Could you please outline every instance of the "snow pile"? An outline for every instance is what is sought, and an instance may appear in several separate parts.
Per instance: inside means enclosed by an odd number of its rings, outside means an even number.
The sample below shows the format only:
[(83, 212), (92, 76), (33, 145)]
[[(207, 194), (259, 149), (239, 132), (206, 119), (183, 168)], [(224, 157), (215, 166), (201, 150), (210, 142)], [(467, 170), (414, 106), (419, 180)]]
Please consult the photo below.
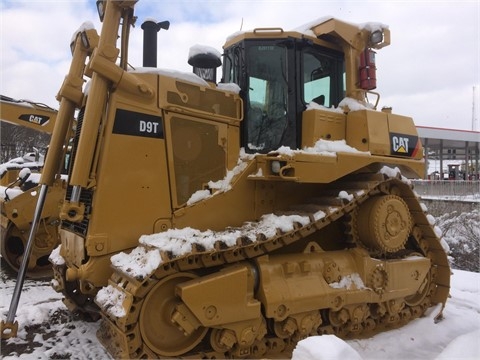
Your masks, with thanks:
[(54, 248), (50, 254), (48, 259), (52, 264), (60, 266), (65, 264), (65, 259), (60, 255), (61, 245), (60, 245), (55, 248), (55, 250)]
[(206, 190), (199, 190), (192, 194), (190, 198), (187, 201), (187, 205), (192, 205), (205, 199), (209, 198), (212, 194), (209, 189), (204, 189)]
[(34, 157), (32, 158), (31, 152), (22, 157), (18, 157), (10, 160), (0, 165), (0, 177), (3, 177), (7, 171), (12, 170), (20, 170), (26, 168), (33, 169), (37, 169), (43, 167), (44, 161), (43, 155), (40, 155), (39, 160), (36, 162)]
[(350, 202), (351, 201), (354, 199), (354, 195), (353, 194), (349, 194), (345, 191), (340, 191), (338, 195), (339, 198), (344, 199)]
[(355, 350), (347, 343), (334, 335), (324, 335), (320, 336), (315, 336), (309, 337), (299, 342), (293, 352), (292, 360), (332, 360), (336, 359), (347, 360), (362, 360), (362, 358), (356, 350)]
[(314, 147), (308, 147), (303, 150), (307, 153), (312, 153), (324, 155), (333, 154), (335, 155), (338, 152), (356, 153), (360, 153), (370, 155), (370, 152), (362, 152), (346, 144), (346, 140), (332, 140), (334, 141), (321, 139), (315, 143)]
[(314, 217), (314, 220), (317, 221), (325, 217), (326, 215), (326, 213), (320, 210), (316, 212), (313, 217)]
[(31, 168), (22, 168), (19, 173), (18, 176), (19, 179), (25, 179), (29, 177), (32, 173), (30, 169)]
[[(145, 67), (138, 67), (134, 69), (129, 69), (128, 72), (133, 73), (148, 73), (155, 74), (172, 78), (178, 80), (196, 84), (197, 85), (205, 87), (210, 87), (207, 81), (206, 81), (194, 73), (192, 72), (184, 72), (176, 70), (168, 69)], [(237, 84), (231, 83), (220, 83), (216, 86), (218, 90), (230, 92), (237, 94), (240, 92), (240, 88)]]
[(194, 57), (200, 55), (211, 55), (216, 57), (221, 60), (221, 54), (218, 50), (213, 47), (205, 45), (203, 45), (197, 44), (190, 47), (188, 57), (189, 60)]
[(308, 22), (297, 27), (293, 29), (293, 31), (299, 32), (309, 36), (315, 37), (316, 36), (311, 29), (316, 26), (335, 18), (332, 16), (324, 16)]
[(22, 194), (24, 192), (18, 187), (9, 188), (4, 186), (0, 186), (0, 198), (1, 200), (5, 200), (5, 199), (8, 194), (8, 198), (11, 199), (12, 199)]
[(315, 109), (319, 110), (328, 111), (339, 113), (345, 113), (364, 110), (372, 110), (376, 107), (373, 104), (362, 102), (354, 98), (346, 97), (339, 104), (337, 108), (333, 106), (330, 108), (318, 104), (313, 101), (307, 105), (307, 110)]
[(376, 31), (382, 31), (389, 28), (389, 26), (385, 24), (378, 22), (368, 22), (359, 24), (360, 29), (364, 29), (372, 33)]
[[(304, 34), (309, 36), (316, 37), (315, 33), (311, 29), (326, 22), (330, 20), (339, 20), (332, 16), (325, 16), (309, 22), (298, 27), (293, 30)], [(342, 20), (342, 22), (347, 23), (353, 26), (355, 26), (360, 30), (366, 30), (371, 33), (378, 30), (382, 31), (389, 28), (389, 26), (385, 24), (377, 22), (368, 22), (359, 24), (348, 22)]]
[(224, 179), (215, 182), (211, 181), (208, 184), (209, 188), (215, 190), (223, 191), (224, 192), (229, 190), (233, 187), (231, 185), (234, 178), (245, 170), (248, 164), (249, 163), (242, 161), (240, 158), (239, 161), (234, 169), (230, 171), (227, 171), (227, 173)]
[(125, 298), (125, 294), (117, 289), (112, 285), (108, 285), (108, 286), (101, 289), (97, 294), (95, 298), (96, 303), (111, 316), (120, 318), (126, 315), (123, 305)]
[[(30, 183), (38, 184), (41, 175), (37, 173), (32, 173), (32, 169), (37, 170), (42, 169), (44, 162), (44, 156), (33, 152), (25, 154), (23, 157), (18, 157), (10, 160), (4, 163), (0, 164), (0, 178), (2, 178), (8, 171), (19, 170), (19, 173), (17, 179), (26, 177)], [(4, 186), (0, 186), (0, 199), (4, 200), (8, 194), (8, 199), (13, 199), (24, 192), (17, 186), (13, 186), (10, 188)]]
[(214, 181), (209, 181), (208, 184), (209, 189), (199, 190), (192, 194), (192, 195), (188, 200), (186, 205), (192, 205), (198, 202), (217, 194), (231, 190), (233, 181), (236, 176), (240, 174), (245, 170), (249, 163), (243, 160), (249, 160), (249, 157), (244, 157), (240, 156), (238, 160), (237, 164), (232, 170), (228, 170), (223, 180)]
[(391, 178), (395, 178), (400, 177), (401, 181), (409, 185), (411, 184), (411, 181), (409, 179), (402, 175), (400, 169), (397, 167), (393, 168), (386, 166), (385, 166), (380, 169), (379, 173), (383, 174), (388, 177)]
[(218, 89), (222, 91), (233, 92), (231, 93), (239, 94), (239, 93), (241, 89), (237, 84), (233, 83), (218, 83), (217, 86)]
[(333, 106), (331, 107), (330, 108), (319, 104), (313, 101), (311, 101), (307, 106), (306, 110), (319, 110), (328, 111), (332, 112), (339, 113), (343, 114), (344, 112), (342, 108), (337, 108)]
[(203, 79), (197, 75), (193, 73), (189, 72), (184, 72), (175, 70), (167, 69), (156, 68), (146, 67), (139, 67), (128, 71), (132, 73), (148, 73), (155, 74), (163, 76), (170, 77), (177, 80), (193, 83), (205, 87), (209, 87), (209, 84)]
[(433, 225), (431, 226), (435, 225), (436, 221), (435, 219), (431, 214), (427, 214), (427, 219), (430, 225)]
[(95, 30), (94, 24), (90, 21), (84, 21), (80, 26), (72, 35), (70, 43), (74, 43), (75, 42), (78, 35), (83, 32), (89, 30)]
[(364, 289), (368, 289), (364, 284), (359, 274), (358, 273), (355, 273), (342, 277), (340, 281), (338, 282), (330, 283), (329, 286), (336, 289), (344, 289), (349, 290), (354, 288), (359, 290)]
[(371, 104), (367, 103), (363, 103), (357, 100), (352, 98), (346, 97), (339, 103), (339, 107), (347, 110), (346, 112), (352, 111), (371, 110), (375, 107)]
[(319, 139), (313, 147), (306, 147), (301, 150), (293, 150), (289, 147), (283, 146), (275, 151), (271, 152), (271, 154), (276, 154), (288, 156), (293, 156), (296, 154), (314, 154), (326, 156), (336, 156), (337, 153), (356, 153), (361, 154), (370, 155), (370, 152), (363, 152), (356, 149), (346, 144), (346, 140), (331, 140)]
[(111, 257), (112, 266), (121, 269), (126, 273), (135, 278), (142, 278), (152, 273), (157, 269), (161, 262), (161, 259), (159, 251), (155, 249), (147, 251), (144, 247), (138, 246), (129, 253), (121, 252)]
[[(238, 238), (247, 239), (252, 242), (257, 242), (257, 234), (262, 234), (267, 238), (275, 236), (278, 231), (285, 233), (293, 230), (295, 223), (300, 223), (303, 227), (311, 222), (307, 216), (293, 215), (280, 215), (268, 214), (263, 216), (259, 222), (248, 222), (238, 228), (231, 228), (218, 232), (210, 230), (202, 231), (188, 227), (183, 229), (170, 229), (164, 232), (141, 236), (139, 241), (142, 246), (137, 247), (128, 254), (123, 252), (112, 256), (111, 260), (114, 267), (135, 278), (141, 280), (154, 272), (162, 262), (160, 251), (168, 253), (175, 257), (179, 257), (191, 252), (197, 247), (205, 251), (213, 250), (217, 241), (229, 247), (236, 245)], [(323, 218), (326, 214), (320, 211), (314, 215), (315, 219)]]
[[(480, 354), (480, 350), (478, 344), (478, 339), (480, 339), (480, 329), (468, 333), (458, 337), (448, 344), (444, 351), (435, 359), (438, 360), (442, 360), (465, 359), (478, 359)], [(474, 342), (476, 338), (477, 342)]]

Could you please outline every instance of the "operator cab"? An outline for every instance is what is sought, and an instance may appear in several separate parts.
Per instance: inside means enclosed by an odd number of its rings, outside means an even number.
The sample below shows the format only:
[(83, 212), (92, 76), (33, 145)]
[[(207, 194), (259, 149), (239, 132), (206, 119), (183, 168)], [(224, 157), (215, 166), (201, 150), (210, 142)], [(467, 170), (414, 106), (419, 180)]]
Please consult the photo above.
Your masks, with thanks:
[(344, 97), (344, 57), (342, 52), (321, 45), (299, 33), (286, 33), (279, 29), (257, 29), (252, 32), (241, 34), (225, 46), (222, 82), (239, 84), (244, 104), (244, 116), (241, 133), (241, 146), (249, 153), (267, 153), (284, 146), (296, 149), (301, 147), (301, 123), (302, 113), (312, 101), (327, 108), (336, 107)]

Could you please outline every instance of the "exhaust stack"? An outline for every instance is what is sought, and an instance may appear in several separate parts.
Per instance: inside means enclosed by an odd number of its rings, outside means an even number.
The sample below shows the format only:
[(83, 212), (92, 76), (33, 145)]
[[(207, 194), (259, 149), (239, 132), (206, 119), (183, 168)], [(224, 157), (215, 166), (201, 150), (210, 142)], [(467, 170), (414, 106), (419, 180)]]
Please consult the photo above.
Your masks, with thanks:
[(165, 21), (157, 23), (152, 20), (146, 20), (140, 27), (144, 30), (143, 49), (143, 67), (157, 67), (157, 33), (162, 29), (168, 30), (170, 25), (169, 21)]

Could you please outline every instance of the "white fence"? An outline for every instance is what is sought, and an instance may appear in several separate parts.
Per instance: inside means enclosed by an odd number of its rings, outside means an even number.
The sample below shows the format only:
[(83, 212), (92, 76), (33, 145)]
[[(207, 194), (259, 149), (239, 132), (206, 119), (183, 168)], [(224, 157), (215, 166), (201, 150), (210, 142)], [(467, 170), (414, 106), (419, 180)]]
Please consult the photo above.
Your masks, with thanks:
[(429, 198), (436, 198), (444, 200), (464, 201), (473, 202), (480, 202), (480, 181), (476, 180), (469, 181), (457, 180), (412, 180), (416, 193), (422, 198), (428, 199)]

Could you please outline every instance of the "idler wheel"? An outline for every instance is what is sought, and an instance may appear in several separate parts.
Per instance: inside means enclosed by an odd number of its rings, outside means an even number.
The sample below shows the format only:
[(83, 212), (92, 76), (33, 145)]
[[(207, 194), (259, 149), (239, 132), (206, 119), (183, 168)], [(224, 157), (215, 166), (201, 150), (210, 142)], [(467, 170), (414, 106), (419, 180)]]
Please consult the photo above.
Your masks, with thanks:
[(359, 209), (357, 220), (357, 224), (359, 240), (368, 248), (374, 250), (389, 253), (403, 249), (413, 226), (408, 206), (399, 196), (393, 195), (377, 196), (367, 200)]
[[(10, 223), (6, 230), (1, 229), (1, 246), (0, 251), (3, 259), (17, 274), (20, 269), (24, 254), (27, 241), (28, 233), (21, 232), (13, 223)], [(28, 266), (26, 272), (26, 276), (30, 278), (37, 279), (44, 278), (52, 276), (52, 268), (48, 258), (51, 252), (56, 244), (48, 244), (44, 247), (37, 246), (37, 243), (40, 239), (40, 235), (37, 235), (33, 244)]]
[(194, 274), (182, 273), (178, 273), (160, 280), (150, 291), (144, 301), (140, 312), (139, 321), (139, 325), (142, 338), (146, 345), (154, 352), (158, 355), (168, 357), (174, 357), (184, 354), (194, 348), (204, 337), (208, 329), (203, 327), (199, 327), (190, 334), (186, 335), (172, 323), (171, 318), (177, 304), (181, 302), (179, 298), (175, 296), (175, 289), (178, 284), (195, 278)]

